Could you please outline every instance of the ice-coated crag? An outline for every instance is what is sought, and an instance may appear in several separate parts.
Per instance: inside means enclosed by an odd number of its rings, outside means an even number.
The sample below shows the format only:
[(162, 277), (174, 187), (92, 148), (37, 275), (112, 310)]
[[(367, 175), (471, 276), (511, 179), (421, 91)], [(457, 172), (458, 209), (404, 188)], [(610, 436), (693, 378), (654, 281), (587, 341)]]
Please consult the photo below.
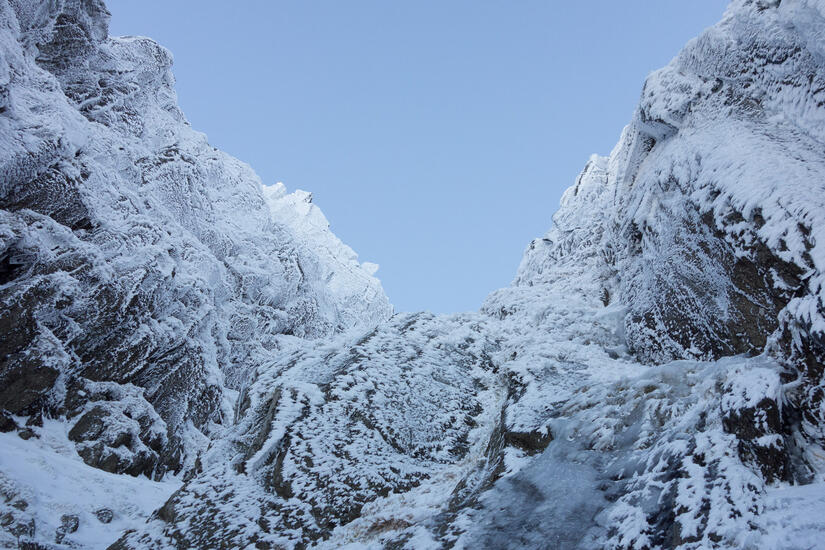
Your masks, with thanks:
[[(72, 452), (90, 466), (112, 473), (161, 479), (166, 472), (186, 474), (217, 429), (234, 421), (233, 403), (257, 363), (278, 349), (277, 335), (317, 338), (355, 327), (369, 327), (391, 316), (392, 309), (378, 281), (321, 223), (324, 215), (315, 214), (316, 226), (301, 225), (296, 206), (284, 201), (276, 210), (267, 203), (260, 180), (248, 166), (210, 146), (205, 136), (191, 129), (175, 102), (170, 53), (149, 39), (138, 37), (108, 38), (109, 12), (100, 0), (4, 1), (0, 2), (0, 364), (0, 406), (4, 431), (34, 430), (34, 447), (44, 417), (64, 419)], [(0, 531), (17, 537), (36, 532), (26, 527), (37, 504), (22, 497), (28, 510), (12, 508)], [(28, 489), (10, 475), (0, 466), (0, 489), (11, 504)]]
[[(146, 38), (106, 38), (107, 10), (98, 2), (0, 2), (2, 29), (0, 141), (2, 149), (0, 326), (3, 330), (0, 405), (5, 410), (0, 437), (0, 538), (79, 547), (146, 548), (365, 548), (798, 549), (819, 547), (825, 530), (825, 379), (825, 3), (821, 0), (733, 0), (720, 22), (687, 44), (668, 66), (647, 77), (637, 110), (609, 157), (592, 157), (564, 197), (548, 234), (529, 245), (512, 286), (492, 292), (478, 312), (439, 316), (419, 312), (393, 315), (369, 264), (359, 264), (354, 253), (334, 237), (307, 193), (264, 188), (247, 167), (214, 149), (187, 125), (174, 103), (168, 53)], [(128, 480), (143, 500), (131, 508), (106, 491), (103, 475), (119, 486)], [(53, 493), (45, 494), (26, 458), (51, 473)], [(67, 478), (92, 496), (76, 500), (64, 486)], [(108, 502), (116, 521), (96, 520), (102, 502)]]

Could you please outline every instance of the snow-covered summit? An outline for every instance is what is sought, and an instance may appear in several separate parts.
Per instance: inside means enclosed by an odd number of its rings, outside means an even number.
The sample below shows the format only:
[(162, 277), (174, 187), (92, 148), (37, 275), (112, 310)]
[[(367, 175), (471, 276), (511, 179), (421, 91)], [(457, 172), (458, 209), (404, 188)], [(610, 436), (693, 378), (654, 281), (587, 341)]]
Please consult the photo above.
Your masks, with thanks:
[(306, 261), (301, 268), (311, 271), (306, 276), (320, 285), (318, 295), (331, 294), (331, 306), (347, 327), (366, 323), (375, 324), (386, 319), (392, 312), (378, 280), (373, 277), (378, 269), (378, 265), (370, 262), (358, 262), (358, 255), (331, 232), (329, 222), (320, 209), (312, 201), (312, 193), (300, 190), (288, 194), (283, 183), (279, 182), (272, 186), (265, 186), (262, 191), (273, 218), (288, 227), (299, 237), (299, 241), (306, 250), (306, 257), (316, 259), (311, 263)]

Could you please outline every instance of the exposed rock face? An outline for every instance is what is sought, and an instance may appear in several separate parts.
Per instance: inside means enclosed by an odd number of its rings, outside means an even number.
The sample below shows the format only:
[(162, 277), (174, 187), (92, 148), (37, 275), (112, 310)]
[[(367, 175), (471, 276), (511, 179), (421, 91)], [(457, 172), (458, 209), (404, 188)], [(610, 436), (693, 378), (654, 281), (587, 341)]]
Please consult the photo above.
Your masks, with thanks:
[[(815, 513), (825, 502), (823, 411), (825, 343), (825, 4), (820, 0), (734, 0), (720, 23), (689, 43), (670, 65), (647, 78), (637, 111), (609, 158), (593, 157), (564, 197), (550, 233), (529, 245), (513, 285), (490, 295), (478, 313), (444, 316), (413, 314), (393, 316), (371, 270), (333, 236), (309, 194), (264, 190), (248, 168), (217, 151), (188, 127), (174, 103), (169, 54), (148, 39), (106, 38), (106, 9), (96, 2), (48, 3), (39, 8), (0, 2), (4, 24), (0, 141), (3, 148), (0, 225), (0, 325), (3, 329), (0, 398), (9, 431), (21, 429), (19, 417), (45, 411), (68, 422), (68, 437), (85, 463), (106, 471), (155, 477), (172, 469), (183, 483), (145, 525), (110, 529), (115, 548), (261, 547), (340, 547), (350, 543), (389, 548), (805, 548), (820, 545), (825, 521)], [(21, 495), (14, 480), (0, 478), (7, 504), (6, 532), (35, 539), (34, 512), (12, 508)], [(24, 428), (49, 437), (47, 428)]]

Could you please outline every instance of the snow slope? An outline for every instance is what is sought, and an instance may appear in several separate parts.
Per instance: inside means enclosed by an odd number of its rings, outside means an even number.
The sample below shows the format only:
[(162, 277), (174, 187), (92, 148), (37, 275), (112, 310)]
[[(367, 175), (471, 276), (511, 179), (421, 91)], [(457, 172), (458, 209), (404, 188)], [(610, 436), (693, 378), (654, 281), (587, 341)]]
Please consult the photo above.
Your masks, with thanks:
[[(160, 482), (152, 481), (143, 476), (135, 477), (105, 472), (82, 463), (68, 436), (67, 424), (58, 420), (46, 420), (36, 439), (24, 440), (13, 433), (0, 433), (0, 441), (3, 451), (0, 455), (0, 493), (10, 504), (8, 511), (13, 519), (12, 529), (0, 531), (0, 544), (4, 547), (17, 547), (18, 535), (30, 535), (46, 542), (53, 542), (54, 536), (61, 529), (63, 516), (76, 516), (78, 520), (78, 531), (66, 534), (66, 539), (83, 548), (105, 548), (117, 538), (117, 533), (137, 528), (181, 485), (176, 479)], [(30, 508), (38, 510), (36, 521), (32, 522), (26, 513)], [(14, 533), (14, 526), (24, 527), (18, 533)]]
[[(90, 126), (101, 133), (100, 145), (70, 146), (50, 180), (36, 180), (20, 157), (3, 165), (20, 180), (5, 196), (37, 206), (52, 184), (76, 190), (83, 208), (7, 207), (9, 251), (3, 258), (4, 315), (25, 319), (38, 330), (8, 339), (39, 350), (38, 376), (23, 377), (38, 398), (23, 406), (6, 394), (4, 407), (37, 436), (40, 409), (66, 423), (82, 459), (104, 469), (120, 456), (126, 473), (164, 473), (150, 453), (180, 448), (178, 488), (143, 524), (121, 534), (112, 548), (681, 548), (813, 548), (825, 527), (813, 509), (825, 499), (824, 385), (825, 343), (825, 3), (821, 0), (733, 0), (720, 23), (687, 44), (670, 65), (649, 75), (633, 118), (609, 157), (592, 157), (565, 196), (549, 233), (529, 245), (512, 286), (492, 292), (477, 313), (438, 316), (422, 313), (392, 315), (369, 266), (334, 237), (308, 193), (261, 187), (246, 167), (208, 147), (174, 109), (166, 52), (144, 38), (104, 39), (105, 9), (93, 2), (60, 4), (64, 18), (16, 6), (6, 45), (32, 83), (24, 89), (43, 106), (23, 115), (2, 115), (10, 144), (34, 127), (52, 136), (83, 136)], [(99, 337), (108, 330), (71, 309), (90, 286), (68, 259), (89, 257), (95, 279), (109, 281), (141, 307), (118, 309), (114, 318), (145, 330), (114, 341), (133, 367), (124, 373), (83, 353), (81, 332)], [(158, 234), (153, 264), (134, 252), (151, 246), (105, 228), (125, 226)], [(13, 525), (56, 524), (44, 506), (34, 506)], [(154, 375), (172, 370), (182, 384), (168, 396), (159, 390)], [(40, 457), (45, 433), (38, 442), (16, 444), (14, 451)], [(213, 405), (201, 414), (204, 399), (186, 397), (213, 387)], [(10, 381), (21, 374), (7, 358), (0, 371)], [(125, 276), (137, 257), (144, 283)], [(60, 323), (44, 315), (43, 301), (60, 311)], [(34, 284), (42, 280), (61, 292), (61, 301)], [(45, 108), (62, 113), (33, 124)], [(50, 24), (65, 38), (52, 46)], [(67, 533), (61, 544), (87, 544)], [(168, 480), (146, 483), (147, 494), (157, 489)], [(35, 493), (44, 489), (13, 472)], [(68, 32), (67, 20), (85, 31)]]

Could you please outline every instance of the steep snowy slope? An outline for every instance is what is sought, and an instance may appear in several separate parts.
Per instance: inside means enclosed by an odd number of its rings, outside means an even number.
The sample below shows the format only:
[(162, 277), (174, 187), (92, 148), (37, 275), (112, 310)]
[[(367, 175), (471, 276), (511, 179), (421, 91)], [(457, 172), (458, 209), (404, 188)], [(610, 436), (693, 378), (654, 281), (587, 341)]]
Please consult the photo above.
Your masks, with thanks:
[[(102, 218), (99, 226), (163, 216), (163, 228), (181, 226), (176, 246), (192, 247), (187, 254), (173, 254), (176, 276), (191, 281), (217, 270), (204, 291), (218, 318), (207, 332), (194, 331), (192, 304), (169, 278), (150, 287), (173, 297), (174, 309), (153, 290), (149, 308), (124, 319), (144, 319), (150, 329), (173, 318), (189, 328), (165, 364), (196, 390), (203, 379), (182, 368), (214, 348), (216, 386), (225, 400), (218, 423), (191, 423), (210, 439), (172, 496), (140, 527), (145, 510), (125, 512), (114, 548), (312, 547), (393, 548), (813, 548), (821, 545), (825, 522), (816, 512), (825, 501), (823, 363), (825, 352), (825, 3), (821, 0), (734, 0), (720, 23), (689, 43), (669, 66), (649, 76), (637, 110), (609, 158), (593, 157), (564, 197), (549, 234), (529, 245), (513, 285), (490, 294), (479, 312), (447, 316), (404, 314), (385, 320), (386, 300), (351, 252), (329, 234), (326, 222), (304, 194), (266, 188), (266, 204), (236, 190), (243, 178), (197, 179), (178, 150), (156, 154), (127, 196), (135, 210)], [(85, 382), (84, 397), (106, 395), (127, 418), (147, 415), (148, 434), (177, 433), (161, 400), (141, 377), (127, 380), (145, 391), (106, 376), (102, 382)], [(20, 52), (32, 79), (65, 103), (62, 91), (92, 85), (57, 65), (81, 46), (69, 41), (52, 49), (40, 45), (37, 61), (60, 79), (59, 86)], [(189, 219), (188, 208), (214, 212), (216, 203), (236, 205), (241, 195), (284, 224), (247, 227), (256, 217), (202, 224), (203, 211)], [(145, 149), (155, 134), (124, 130), (117, 117), (147, 121), (146, 105), (123, 102), (141, 115), (110, 109), (104, 125), (132, 140), (125, 151)], [(32, 272), (22, 252), (7, 255), (8, 289), (66, 271)], [(6, 506), (15, 526), (57, 524), (41, 504), (19, 510), (12, 495)], [(38, 316), (36, 325), (72, 362), (82, 360), (63, 326)], [(119, 213), (117, 195), (90, 174), (78, 188), (93, 191), (87, 203)], [(294, 284), (286, 267), (267, 280), (268, 268), (237, 270), (261, 261), (260, 246), (305, 277)], [(128, 164), (91, 156), (84, 147), (78, 157), (108, 177), (124, 178)], [(84, 76), (91, 76), (124, 39), (98, 39)], [(122, 265), (108, 232), (95, 251), (101, 271)], [(95, 435), (79, 449), (108, 437), (88, 411), (72, 430)], [(58, 216), (71, 226), (70, 216), (61, 210), (28, 222), (39, 239)], [(150, 127), (162, 134), (168, 125), (208, 149), (200, 136), (166, 120)], [(203, 193), (162, 195), (183, 182), (205, 185)], [(90, 545), (86, 526), (60, 540)], [(207, 166), (221, 174), (238, 164), (222, 157)], [(126, 340), (120, 350), (144, 353), (139, 341)], [(20, 116), (8, 136), (27, 135)], [(301, 338), (349, 327), (340, 334), (313, 340)], [(169, 401), (186, 411), (187, 391)], [(46, 20), (21, 10), (15, 12), (20, 21)], [(111, 371), (106, 365), (93, 364), (80, 374)], [(27, 535), (44, 542), (55, 537), (32, 529)], [(48, 410), (52, 415), (73, 414), (65, 404)], [(84, 3), (87, 20), (99, 21), (100, 14)], [(20, 301), (18, 317), (38, 310)], [(67, 103), (83, 111), (84, 93)], [(42, 188), (17, 184), (38, 199)], [(46, 31), (19, 34), (25, 44)], [(199, 148), (198, 167), (213, 153)], [(140, 263), (147, 275), (161, 267)], [(13, 213), (35, 217), (36, 208)], [(131, 280), (117, 270), (118, 285)], [(80, 300), (82, 287), (66, 299)], [(126, 70), (117, 79), (137, 78)]]

